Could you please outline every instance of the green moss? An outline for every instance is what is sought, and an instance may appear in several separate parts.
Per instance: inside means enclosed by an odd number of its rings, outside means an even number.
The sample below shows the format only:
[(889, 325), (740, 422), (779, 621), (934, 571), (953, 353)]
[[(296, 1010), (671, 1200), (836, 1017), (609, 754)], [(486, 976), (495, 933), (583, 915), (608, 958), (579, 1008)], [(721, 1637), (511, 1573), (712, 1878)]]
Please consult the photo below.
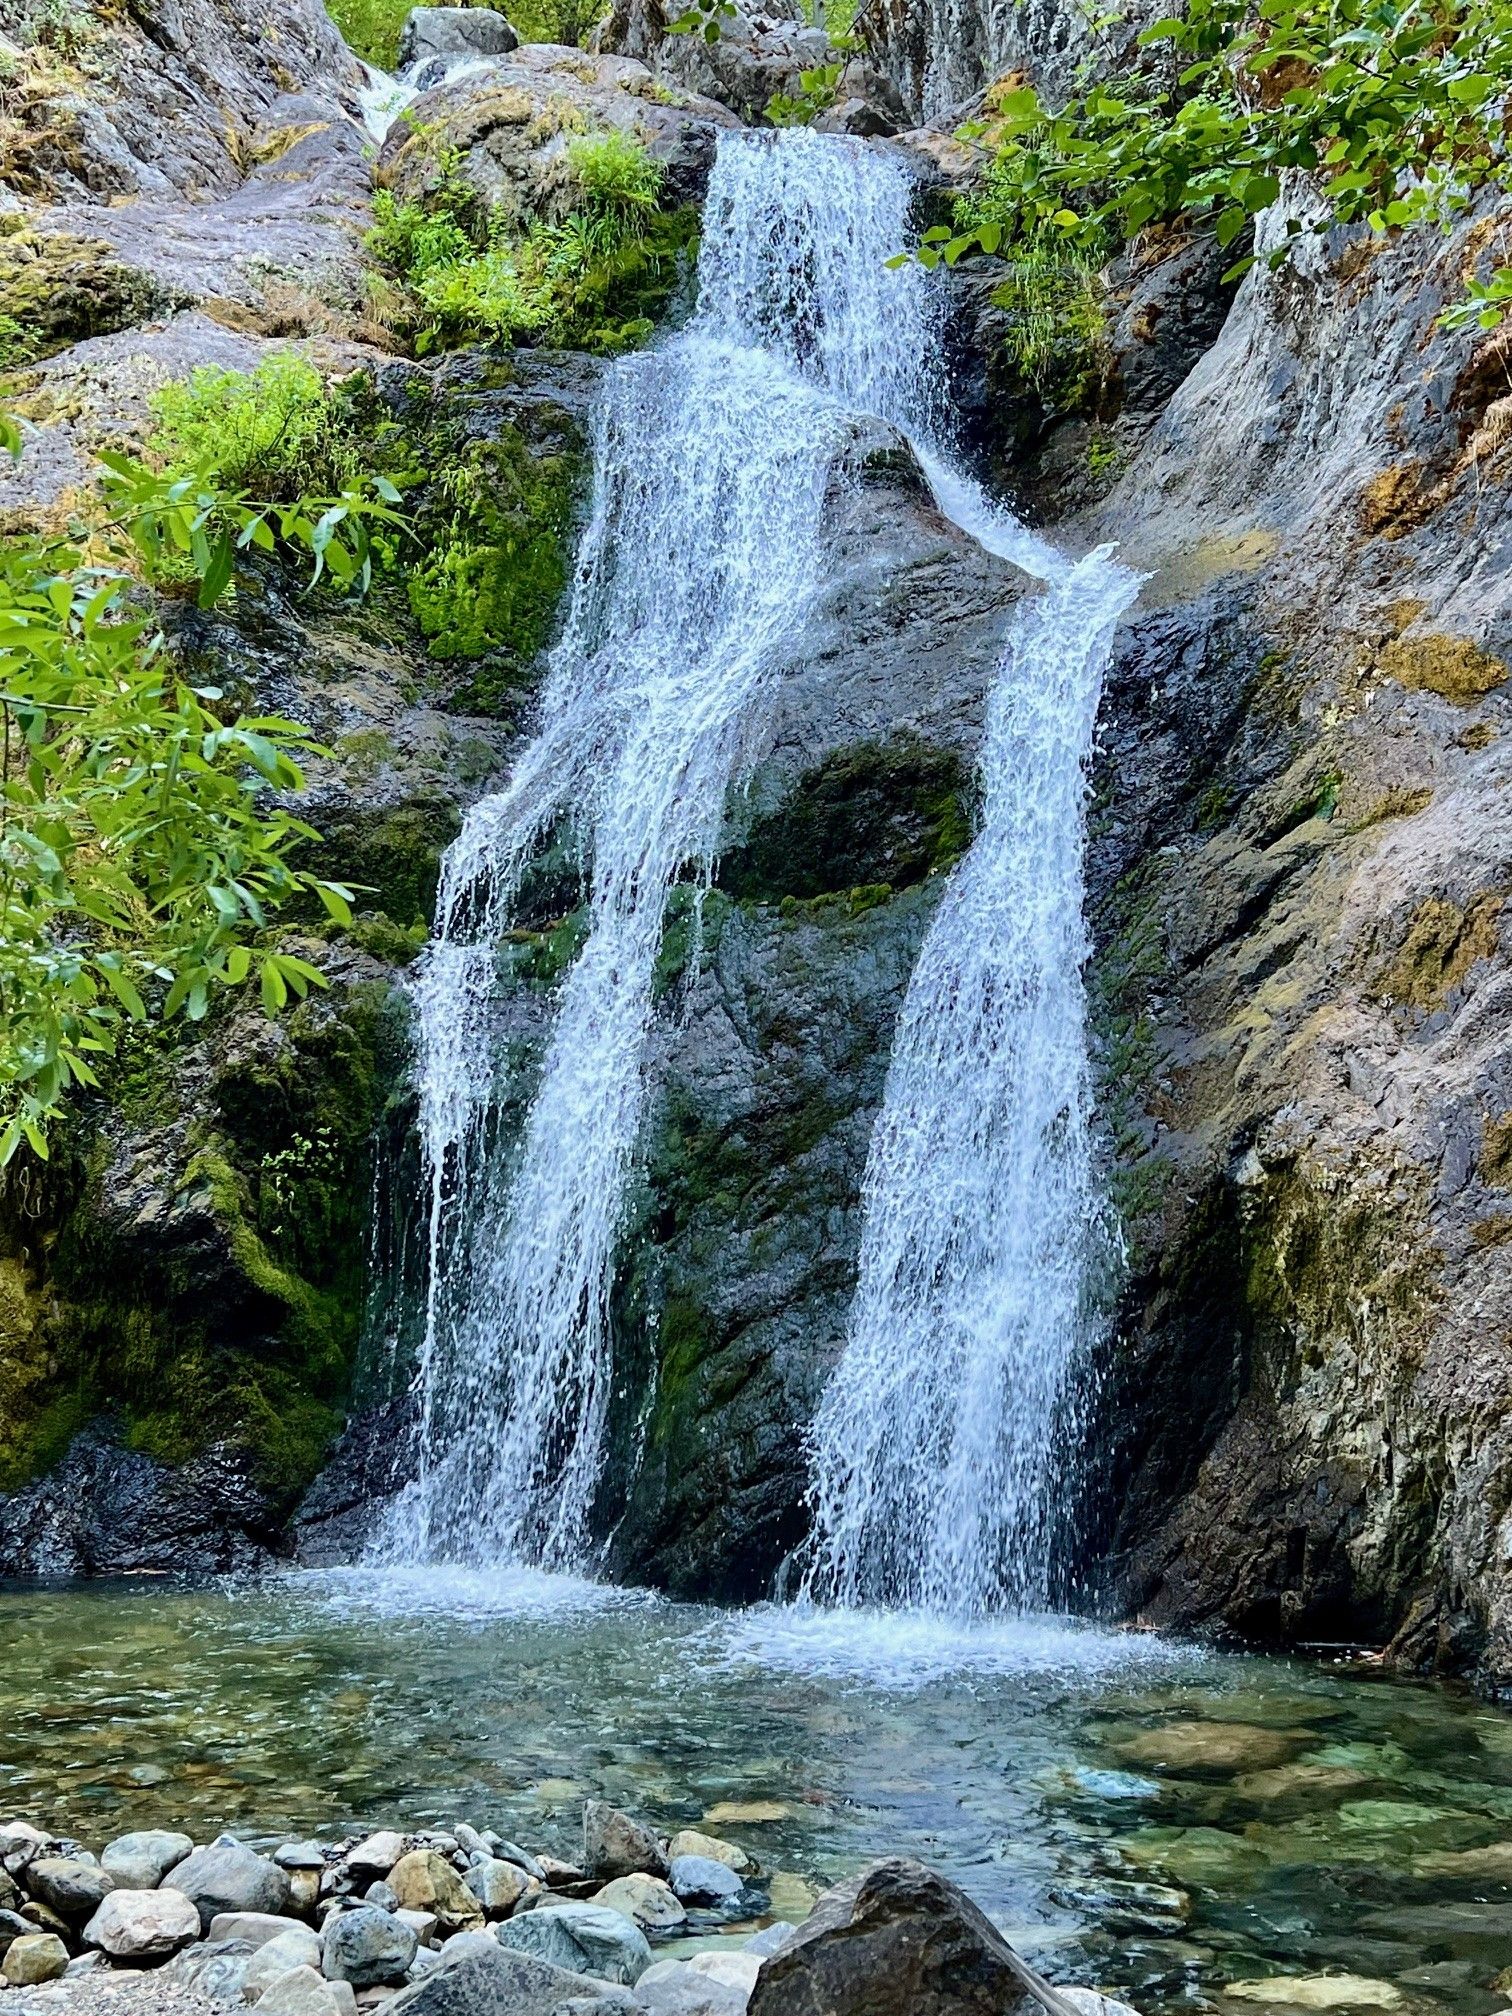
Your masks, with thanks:
[(104, 243), (69, 235), (19, 232), (0, 240), (0, 320), (4, 325), (4, 369), (52, 353), (84, 338), (108, 334), (143, 322), (166, 306), (159, 288), (147, 275), (121, 263)]
[(509, 980), (540, 988), (553, 987), (577, 956), (589, 933), (590, 919), (587, 906), (580, 906), (550, 926), (539, 930), (516, 929), (506, 934), (503, 961)]
[(861, 745), (842, 751), (805, 775), (776, 811), (759, 819), (743, 845), (721, 863), (720, 886), (741, 900), (812, 899), (842, 893), (859, 895), (902, 890), (949, 866), (971, 843), (971, 776), (957, 755), (907, 735), (885, 743)]

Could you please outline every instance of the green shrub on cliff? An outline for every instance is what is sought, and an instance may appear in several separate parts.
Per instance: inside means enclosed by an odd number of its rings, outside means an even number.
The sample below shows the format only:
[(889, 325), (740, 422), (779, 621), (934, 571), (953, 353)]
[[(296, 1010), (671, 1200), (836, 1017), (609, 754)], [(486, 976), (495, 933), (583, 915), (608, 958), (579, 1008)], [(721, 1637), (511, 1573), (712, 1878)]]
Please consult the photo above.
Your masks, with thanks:
[(200, 366), (187, 379), (162, 386), (148, 400), (154, 424), (148, 451), (174, 476), (196, 475), (224, 489), (282, 502), (325, 492), (336, 493), (363, 479), (364, 460), (353, 428), (313, 364), (291, 352), (272, 355), (248, 373)]
[[(1157, 65), (1093, 84), (1052, 112), (1032, 88), (1015, 84), (998, 92), (975, 132), (996, 148), (986, 190), (960, 211), (955, 227), (926, 232), (920, 258), (952, 264), (971, 250), (1006, 254), (1047, 240), (1091, 252), (1160, 222), (1188, 218), (1212, 227), (1221, 246), (1236, 246), (1253, 219), (1276, 202), (1289, 175), (1313, 201), (1294, 206), (1268, 262), (1281, 265), (1300, 236), (1339, 224), (1366, 222), (1378, 233), (1452, 221), (1485, 185), (1512, 186), (1503, 112), (1512, 80), (1512, 8), (1498, 0), (1186, 0), (1184, 11), (1154, 22), (1139, 38)], [(1494, 288), (1474, 305), (1489, 327), (1505, 308)], [(1254, 261), (1247, 253), (1231, 269), (1235, 277)]]

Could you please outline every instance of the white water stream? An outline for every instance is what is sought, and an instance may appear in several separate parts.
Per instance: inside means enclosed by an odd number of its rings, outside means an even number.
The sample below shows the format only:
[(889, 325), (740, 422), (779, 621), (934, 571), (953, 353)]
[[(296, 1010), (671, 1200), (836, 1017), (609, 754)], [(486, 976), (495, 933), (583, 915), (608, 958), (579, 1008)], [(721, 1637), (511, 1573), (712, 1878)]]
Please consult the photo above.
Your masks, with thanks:
[[(883, 263), (907, 235), (911, 180), (887, 152), (802, 132), (722, 135), (705, 215), (696, 317), (666, 345), (613, 365), (596, 411), (593, 509), (578, 561), (569, 618), (546, 682), (540, 729), (503, 791), (475, 806), (444, 864), (435, 939), (416, 980), (429, 1254), (418, 1471), (375, 1546), (380, 1560), (582, 1565), (609, 1404), (613, 1257), (645, 1103), (644, 1054), (667, 897), (688, 873), (707, 886), (729, 791), (759, 748), (764, 697), (803, 648), (806, 618), (824, 579), (823, 504), (831, 469), (859, 415), (886, 418), (913, 434), (941, 506), (984, 543), (1050, 583), (1017, 624), (988, 722), (983, 833), (949, 881), (905, 1006), (866, 1181), (861, 1281), (849, 1341), (816, 1432), (818, 1540), (809, 1592), (838, 1600), (919, 1603), (974, 1615), (1044, 1597), (1029, 1560), (1045, 1543), (1044, 1476), (1077, 1345), (1083, 1232), (1096, 1212), (1088, 1173), (1080, 889), (1083, 765), (1111, 630), (1134, 584), (1101, 554), (1072, 569), (956, 474), (934, 443), (932, 284), (918, 268)], [(547, 1052), (515, 1147), (500, 1107), (518, 1093), (500, 1026), (499, 952), (532, 857), (566, 831), (586, 864), (588, 933), (560, 988)]]

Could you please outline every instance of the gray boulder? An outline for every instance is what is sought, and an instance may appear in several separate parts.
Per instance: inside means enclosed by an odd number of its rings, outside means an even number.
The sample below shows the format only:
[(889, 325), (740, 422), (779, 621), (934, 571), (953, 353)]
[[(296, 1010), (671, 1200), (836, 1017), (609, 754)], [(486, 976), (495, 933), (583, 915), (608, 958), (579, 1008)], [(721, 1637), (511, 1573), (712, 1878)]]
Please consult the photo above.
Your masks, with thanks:
[[(218, 1915), (248, 1913), (281, 1915), (286, 1911), (291, 1893), (288, 1872), (239, 1843), (227, 1842), (196, 1850), (174, 1869), (175, 1885), (198, 1907), (203, 1930), (210, 1935), (212, 1922)], [(221, 1937), (240, 1936), (229, 1930), (222, 1930)]]
[(167, 1873), (191, 1854), (194, 1846), (192, 1839), (184, 1833), (158, 1830), (146, 1830), (126, 1834), (110, 1842), (101, 1853), (101, 1866), (119, 1888), (136, 1891), (151, 1890), (159, 1886)]
[(209, 1937), (215, 1940), (245, 1939), (256, 1949), (283, 1935), (308, 1930), (302, 1921), (294, 1917), (270, 1912), (246, 1911), (229, 1911), (216, 1914), (209, 1929)]
[(170, 1887), (151, 1889), (115, 1889), (105, 1896), (83, 1930), (84, 1943), (122, 1961), (163, 1960), (199, 1937), (201, 1927), (197, 1909), (186, 1895)]
[(673, 1859), (670, 1866), (669, 1883), (677, 1898), (684, 1903), (712, 1905), (740, 1896), (744, 1887), (740, 1876), (726, 1864), (703, 1856), (684, 1855)]
[[(442, 1963), (386, 2005), (386, 2016), (640, 2016), (639, 2004), (629, 1990), (565, 1970), (524, 1952), (506, 1951), (480, 1935), (463, 1935), (443, 1949)], [(465, 1950), (453, 1960), (450, 1948), (465, 1945)]]
[(239, 2003), (243, 1998), (245, 1983), (257, 1950), (248, 1939), (215, 1940), (189, 1947), (162, 1970), (158, 1979), (217, 2001)]
[(49, 1857), (32, 1861), (25, 1873), (25, 1884), (31, 1896), (68, 1923), (81, 1923), (90, 1918), (113, 1887), (112, 1879), (97, 1863), (58, 1857)]
[(256, 2006), (267, 2016), (355, 2016), (355, 1998), (349, 1984), (327, 1981), (313, 1967), (299, 1966), (281, 1975), (264, 1990)]
[(592, 1904), (572, 1902), (538, 1909), (498, 1924), (494, 1934), (501, 1946), (531, 1955), (565, 1971), (595, 1975), (609, 1981), (633, 1985), (651, 1963), (650, 1947), (637, 1924), (617, 1911)]
[(322, 1969), (327, 1978), (350, 1982), (355, 1989), (401, 1982), (415, 1957), (418, 1943), (415, 1931), (388, 1910), (366, 1905), (333, 1918), (326, 1928)]
[(694, 1968), (685, 1962), (668, 1960), (655, 1963), (636, 1985), (636, 2000), (650, 2016), (744, 2016), (747, 2006), (747, 1994), (740, 1989)]
[(1054, 2008), (1055, 1992), (1022, 1960), (974, 1903), (954, 1884), (916, 1861), (897, 1858), (881, 1861), (821, 1896), (805, 1926), (776, 1953), (762, 1961), (748, 2007), (750, 2016), (793, 2016), (794, 2011), (823, 2011), (825, 2016), (1013, 2016), (1021, 2009), (1039, 2016), (1039, 1997)]
[(485, 1855), (476, 1860), (465, 1876), (466, 1885), (489, 1916), (504, 1916), (511, 1912), (525, 1895), (539, 1884), (523, 1868), (512, 1861)]
[(583, 1815), (584, 1865), (589, 1875), (602, 1883), (640, 1872), (666, 1878), (669, 1865), (659, 1840), (649, 1827), (624, 1811), (597, 1800), (586, 1802)]
[(413, 8), (405, 22), (399, 42), (399, 67), (404, 73), (435, 60), (499, 57), (513, 53), (520, 45), (520, 37), (504, 14), (488, 7), (435, 6)]
[(272, 1860), (280, 1867), (291, 1872), (303, 1870), (322, 1870), (325, 1866), (325, 1857), (319, 1843), (313, 1840), (285, 1842), (274, 1852)]
[(299, 1967), (319, 1968), (321, 1963), (321, 1940), (307, 1927), (282, 1932), (256, 1949), (247, 1969), (242, 1991), (248, 2000), (256, 2001), (273, 1982)]

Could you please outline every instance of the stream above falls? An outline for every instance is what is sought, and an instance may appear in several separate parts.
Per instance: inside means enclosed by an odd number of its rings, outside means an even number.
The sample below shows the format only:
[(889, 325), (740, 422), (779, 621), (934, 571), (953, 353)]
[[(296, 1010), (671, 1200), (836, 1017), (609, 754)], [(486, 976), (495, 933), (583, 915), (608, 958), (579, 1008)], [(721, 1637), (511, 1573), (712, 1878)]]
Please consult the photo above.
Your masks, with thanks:
[(792, 1915), (805, 1893), (883, 1852), (916, 1853), (958, 1880), (1053, 1977), (1122, 1987), (1148, 2013), (1256, 1976), (1341, 1971), (1387, 1987), (1373, 2007), (1486, 2013), (1504, 2002), (1488, 1985), (1512, 1959), (1512, 1718), (1481, 1701), (1354, 1666), (1210, 1654), (1151, 1638), (1028, 1619), (975, 1628), (766, 1608), (727, 1613), (521, 1570), (501, 1577), (431, 1569), (279, 1578), (252, 1586), (98, 1585), (0, 1590), (0, 1815), (33, 1816), (94, 1846), (129, 1827), (182, 1826), (205, 1840), (225, 1825), (259, 1842), (371, 1824), (488, 1824), (534, 1847), (572, 1853), (585, 1797), (602, 1795), (670, 1828), (706, 1819), (782, 1875), (773, 1904)]

